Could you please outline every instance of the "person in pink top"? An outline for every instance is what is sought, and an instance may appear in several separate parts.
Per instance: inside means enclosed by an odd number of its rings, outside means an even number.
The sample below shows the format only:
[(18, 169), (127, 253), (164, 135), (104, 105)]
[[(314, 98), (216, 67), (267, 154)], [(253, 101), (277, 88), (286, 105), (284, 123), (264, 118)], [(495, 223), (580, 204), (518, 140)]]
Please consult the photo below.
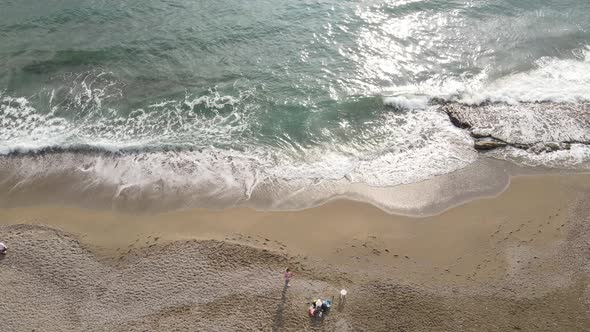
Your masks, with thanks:
[(290, 271), (290, 268), (286, 268), (284, 275), (286, 288), (290, 286), (290, 282), (291, 278), (295, 275), (294, 272)]

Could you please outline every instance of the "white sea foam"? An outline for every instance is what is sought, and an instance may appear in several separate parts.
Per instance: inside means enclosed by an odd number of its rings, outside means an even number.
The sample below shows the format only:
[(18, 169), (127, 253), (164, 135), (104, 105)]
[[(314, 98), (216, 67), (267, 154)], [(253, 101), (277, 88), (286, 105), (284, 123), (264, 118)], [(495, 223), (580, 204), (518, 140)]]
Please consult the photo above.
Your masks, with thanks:
[(472, 77), (456, 77), (440, 79), (433, 78), (417, 84), (391, 87), (385, 91), (383, 100), (385, 104), (406, 109), (418, 108), (422, 109), (429, 99), (436, 98), (473, 105), (489, 102), (514, 104), (526, 102), (565, 102), (572, 103), (584, 101), (590, 101), (590, 45), (575, 52), (576, 58), (564, 58), (547, 57), (538, 59), (535, 63), (535, 67), (528, 71), (513, 73), (494, 80), (490, 79), (489, 70), (484, 70)]
[(384, 104), (390, 106), (400, 109), (408, 110), (427, 109), (429, 100), (428, 96), (422, 95), (402, 95), (400, 96), (387, 96), (383, 98)]
[[(422, 109), (435, 98), (451, 102), (472, 106), (468, 111), (462, 112), (462, 118), (472, 126), (471, 130), (481, 135), (489, 135), (516, 144), (528, 144), (562, 142), (590, 142), (590, 113), (588, 107), (590, 100), (590, 46), (578, 51), (574, 58), (542, 58), (535, 62), (535, 68), (527, 71), (511, 74), (495, 80), (490, 80), (485, 70), (475, 77), (466, 78), (449, 78), (439, 81), (432, 79), (415, 85), (401, 86), (388, 89), (383, 98), (384, 104), (399, 109)], [(527, 150), (509, 148), (487, 154), (502, 159), (507, 159), (524, 165), (575, 168), (585, 168), (590, 158), (587, 147), (583, 145), (573, 145), (572, 149), (548, 153), (538, 153), (535, 149)]]
[[(248, 127), (248, 120), (231, 109), (225, 114), (216, 114), (209, 118), (196, 118), (181, 114), (171, 118), (169, 114), (164, 124), (158, 116), (139, 109), (127, 119), (103, 120), (91, 123), (84, 121), (73, 124), (66, 123), (71, 133), (64, 137), (61, 130), (40, 131), (29, 142), (24, 139), (30, 131), (17, 132), (23, 128), (12, 124), (3, 137), (3, 154), (15, 151), (33, 151), (56, 146), (63, 148), (75, 147), (81, 144), (112, 152), (135, 149), (143, 153), (128, 153), (117, 156), (97, 154), (73, 155), (66, 153), (39, 158), (27, 166), (18, 169), (17, 178), (37, 178), (48, 174), (78, 172), (85, 175), (92, 184), (101, 183), (116, 186), (119, 195), (133, 188), (158, 187), (163, 180), (166, 188), (176, 190), (191, 188), (202, 193), (232, 201), (244, 199), (261, 183), (289, 183), (295, 190), (327, 180), (364, 183), (374, 186), (390, 186), (421, 181), (462, 168), (475, 160), (477, 155), (472, 148), (472, 140), (466, 132), (456, 128), (446, 119), (446, 115), (433, 109), (400, 113), (385, 113), (370, 126), (358, 132), (359, 136), (346, 143), (332, 138), (321, 144), (291, 149), (260, 145), (244, 144), (239, 151), (231, 148), (221, 148), (208, 145), (206, 140), (217, 142), (232, 139), (233, 132), (243, 133)], [(35, 119), (29, 119), (21, 114), (35, 113), (24, 99), (15, 105), (14, 99), (6, 97), (4, 108), (27, 122), (27, 128), (44, 125)], [(163, 152), (160, 148), (153, 151), (145, 148), (168, 142), (184, 142), (199, 137), (205, 137), (197, 149), (184, 149), (178, 152)], [(205, 103), (207, 107), (221, 108), (238, 103), (236, 99), (215, 97), (214, 101), (202, 97), (181, 102), (191, 109), (197, 103)], [(167, 101), (149, 106), (153, 108), (166, 107), (167, 113), (183, 112), (177, 101)], [(165, 124), (157, 137), (144, 136), (150, 127)], [(110, 125), (115, 127), (90, 136), (98, 126)], [(328, 129), (323, 129), (327, 138), (331, 135)], [(170, 119), (185, 123), (176, 125)], [(46, 117), (43, 123), (50, 123)]]
[[(0, 94), (0, 120), (3, 126), (0, 132), (0, 153), (33, 152), (49, 148), (58, 148), (64, 151), (83, 148), (114, 152), (131, 152), (115, 157), (96, 154), (83, 162), (70, 159), (40, 167), (25, 167), (23, 177), (39, 176), (44, 172), (77, 170), (92, 178), (124, 188), (131, 186), (150, 186), (163, 180), (170, 186), (178, 188), (188, 186), (211, 189), (217, 194), (250, 193), (258, 183), (278, 180), (306, 184), (327, 180), (346, 180), (377, 186), (389, 186), (420, 181), (464, 167), (476, 158), (471, 139), (467, 133), (452, 126), (444, 114), (432, 109), (426, 109), (425, 98), (418, 96), (411, 100), (397, 100), (410, 108), (425, 108), (421, 110), (401, 113), (385, 113), (358, 128), (343, 126), (336, 129), (320, 126), (318, 142), (307, 146), (290, 139), (273, 144), (257, 144), (251, 135), (257, 104), (248, 100), (253, 92), (248, 90), (240, 91), (235, 95), (222, 95), (214, 88), (205, 95), (195, 96), (187, 95), (183, 100), (164, 100), (133, 111), (124, 117), (108, 105), (117, 104), (121, 96), (121, 86), (107, 73), (78, 75), (70, 85), (46, 93), (50, 111), (45, 113), (36, 109), (26, 98)], [(164, 152), (168, 147), (180, 152)], [(335, 135), (331, 130), (341, 130), (340, 135)]]
[(535, 69), (525, 72), (513, 74), (489, 83), (480, 91), (468, 91), (459, 99), (462, 103), (477, 104), (487, 101), (514, 104), (521, 102), (567, 102), (572, 103), (590, 100), (590, 46), (581, 51), (578, 59), (572, 59), (542, 58), (537, 61)]
[(273, 176), (291, 180), (302, 179), (328, 179), (335, 180), (345, 178), (352, 182), (359, 182), (377, 186), (389, 186), (420, 181), (464, 167), (476, 159), (476, 154), (472, 147), (472, 140), (467, 133), (456, 128), (446, 119), (446, 115), (434, 110), (412, 111), (401, 114), (388, 114), (379, 120), (380, 125), (360, 135), (357, 140), (362, 143), (345, 145), (326, 144), (306, 151), (302, 159), (279, 158), (280, 164), (268, 170)]
[[(573, 111), (565, 115), (560, 107), (540, 112), (533, 106), (520, 103), (535, 101), (577, 102), (590, 99), (589, 57), (587, 52), (578, 60), (542, 59), (537, 68), (525, 73), (514, 74), (493, 82), (487, 82), (483, 74), (478, 77), (392, 89), (382, 101), (404, 112), (385, 112), (360, 129), (341, 124), (342, 136), (334, 135), (333, 128), (320, 128), (322, 137), (313, 144), (303, 145), (288, 139), (278, 144), (257, 144), (248, 135), (252, 134), (257, 103), (248, 101), (253, 91), (242, 91), (234, 95), (224, 95), (213, 89), (204, 95), (194, 96), (188, 94), (184, 99), (160, 101), (121, 117), (110, 105), (121, 95), (120, 87), (105, 76), (81, 77), (68, 88), (47, 92), (48, 112), (40, 112), (25, 98), (0, 93), (0, 154), (41, 150), (49, 147), (72, 148), (83, 146), (114, 152), (134, 150), (142, 153), (127, 153), (117, 156), (98, 154), (87, 155), (63, 154), (39, 158), (15, 170), (19, 178), (37, 178), (46, 174), (74, 171), (85, 176), (88, 187), (101, 183), (115, 186), (117, 195), (125, 195), (135, 188), (161, 188), (165, 190), (190, 190), (229, 202), (238, 202), (251, 196), (258, 186), (288, 185), (293, 191), (320, 184), (324, 181), (344, 181), (379, 186), (390, 186), (421, 181), (466, 167), (478, 158), (469, 132), (454, 127), (445, 114), (428, 105), (432, 97), (478, 104), (483, 101), (503, 101), (509, 105), (478, 106), (481, 112), (474, 112), (472, 121), (480, 132), (489, 131), (503, 140), (524, 142), (578, 140), (588, 140), (588, 130)], [(528, 165), (548, 165), (554, 167), (586, 167), (589, 156), (587, 147), (574, 145), (571, 150), (539, 154), (517, 149), (496, 150), (490, 155)], [(165, 152), (166, 147), (178, 148), (179, 152)]]
[[(213, 89), (208, 94), (194, 97), (188, 94), (185, 99), (166, 101), (150, 105), (144, 109), (136, 109), (126, 116), (120, 116), (116, 110), (102, 105), (121, 96), (116, 82), (105, 78), (101, 81), (102, 75), (87, 74), (87, 76), (79, 77), (69, 86), (47, 92), (49, 112), (38, 111), (25, 97), (14, 97), (0, 91), (0, 153), (5, 154), (12, 152), (33, 152), (48, 148), (74, 148), (82, 146), (108, 150), (112, 152), (129, 149), (157, 149), (163, 146), (182, 147), (185, 142), (189, 147), (195, 141), (204, 146), (221, 142), (233, 141), (248, 128), (249, 104), (239, 103), (249, 95), (250, 91), (241, 91), (238, 96), (222, 95)], [(204, 108), (207, 112), (206, 116), (193, 111), (197, 108)], [(61, 95), (60, 100), (56, 102), (56, 95)]]

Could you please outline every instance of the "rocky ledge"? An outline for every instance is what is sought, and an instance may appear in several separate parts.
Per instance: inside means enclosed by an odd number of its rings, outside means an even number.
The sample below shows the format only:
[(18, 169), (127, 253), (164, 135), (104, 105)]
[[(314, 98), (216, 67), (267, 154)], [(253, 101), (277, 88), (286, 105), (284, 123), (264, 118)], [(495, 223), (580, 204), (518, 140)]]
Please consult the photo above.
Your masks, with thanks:
[(570, 149), (572, 144), (590, 145), (590, 103), (574, 104), (550, 103), (529, 103), (516, 105), (498, 104), (467, 105), (447, 102), (441, 105), (439, 109), (447, 114), (454, 126), (469, 131), (474, 140), (474, 149), (481, 151), (486, 151), (500, 148), (511, 147), (538, 154)]

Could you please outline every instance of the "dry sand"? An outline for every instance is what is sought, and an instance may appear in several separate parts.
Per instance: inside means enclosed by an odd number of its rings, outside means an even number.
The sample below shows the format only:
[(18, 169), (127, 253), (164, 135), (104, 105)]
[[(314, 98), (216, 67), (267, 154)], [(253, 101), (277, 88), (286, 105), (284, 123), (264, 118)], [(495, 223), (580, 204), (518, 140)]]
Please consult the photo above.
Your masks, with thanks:
[[(10, 252), (0, 263), (0, 330), (5, 331), (165, 331), (273, 330), (384, 331), (577, 331), (590, 330), (590, 201), (590, 175), (520, 176), (498, 197), (473, 201), (433, 217), (415, 218), (390, 215), (370, 205), (348, 201), (337, 201), (316, 208), (293, 212), (267, 212), (239, 209), (219, 211), (190, 210), (154, 215), (125, 214), (109, 211), (53, 206), (19, 207), (0, 209), (0, 240), (9, 244)], [(349, 290), (345, 305), (336, 307), (322, 322), (311, 321), (306, 314), (308, 303), (314, 298), (336, 296), (341, 287)], [(286, 266), (292, 267), (297, 274), (289, 289), (283, 287), (282, 272)]]

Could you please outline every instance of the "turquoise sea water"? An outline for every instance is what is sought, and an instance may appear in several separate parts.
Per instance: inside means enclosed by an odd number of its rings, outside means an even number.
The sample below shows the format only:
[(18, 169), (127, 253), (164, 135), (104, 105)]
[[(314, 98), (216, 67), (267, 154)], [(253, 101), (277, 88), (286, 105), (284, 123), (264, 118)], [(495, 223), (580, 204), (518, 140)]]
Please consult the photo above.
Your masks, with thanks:
[[(358, 182), (376, 186), (390, 186), (419, 181), (460, 169), (478, 160), (471, 134), (452, 125), (447, 116), (436, 108), (442, 101), (467, 104), (498, 103), (498, 107), (480, 116), (481, 127), (501, 131), (508, 139), (554, 141), (569, 130), (569, 140), (589, 141), (586, 120), (552, 114), (547, 119), (526, 104), (541, 102), (577, 105), (590, 100), (590, 2), (585, 0), (361, 1), (222, 0), (218, 1), (5, 0), (0, 3), (0, 153), (7, 159), (34, 154), (38, 168), (17, 164), (13, 173), (29, 177), (49, 172), (79, 172), (115, 184), (118, 189), (160, 183), (176, 188), (208, 188), (212, 196), (237, 192), (246, 199), (260, 183), (301, 182), (300, 189), (326, 180)], [(567, 151), (543, 154), (505, 150), (493, 156), (533, 165), (586, 168), (590, 157), (588, 149), (581, 144)]]

